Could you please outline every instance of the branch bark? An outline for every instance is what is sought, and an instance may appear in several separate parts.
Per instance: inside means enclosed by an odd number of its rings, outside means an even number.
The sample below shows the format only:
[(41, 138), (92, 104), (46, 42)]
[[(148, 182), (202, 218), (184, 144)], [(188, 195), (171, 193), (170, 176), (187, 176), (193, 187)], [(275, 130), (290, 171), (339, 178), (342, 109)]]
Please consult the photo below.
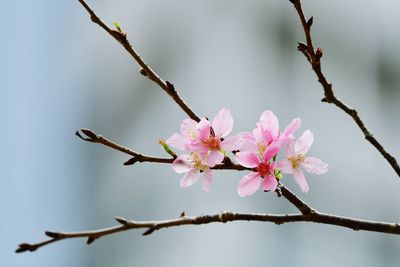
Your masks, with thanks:
[(305, 55), (317, 77), (319, 82), (322, 86), (324, 91), (324, 97), (321, 101), (335, 105), (349, 115), (355, 122), (362, 132), (366, 140), (374, 146), (392, 167), (400, 178), (400, 168), (395, 157), (385, 150), (381, 144), (368, 129), (358, 114), (357, 110), (348, 106), (345, 103), (335, 96), (332, 85), (327, 80), (321, 69), (321, 59), (323, 55), (323, 50), (320, 48), (314, 49), (311, 33), (311, 27), (313, 23), (313, 16), (307, 21), (305, 17), (300, 0), (289, 0), (293, 4), (299, 16), (306, 39), (306, 44), (300, 42), (297, 49)]
[(156, 72), (149, 67), (149, 66), (141, 57), (132, 46), (127, 38), (127, 34), (120, 31), (113, 30), (99, 18), (90, 6), (83, 0), (78, 0), (89, 14), (92, 21), (97, 24), (102, 28), (121, 44), (125, 49), (133, 58), (138, 64), (141, 67), (140, 72), (143, 75), (147, 77), (154, 82), (172, 98), (189, 117), (198, 122), (200, 118), (185, 102), (178, 94), (173, 85), (173, 84), (168, 81), (164, 81)]
[(187, 217), (183, 214), (180, 218), (162, 221), (135, 221), (115, 216), (115, 220), (120, 224), (115, 226), (107, 228), (90, 231), (72, 232), (58, 232), (46, 231), (45, 233), (50, 239), (37, 243), (23, 243), (18, 246), (16, 253), (26, 252), (27, 251), (33, 252), (42, 247), (61, 240), (76, 238), (86, 238), (86, 243), (89, 245), (99, 238), (121, 232), (134, 229), (147, 229), (142, 235), (149, 235), (158, 230), (186, 225), (196, 225), (214, 223), (223, 223), (235, 221), (247, 221), (270, 222), (280, 225), (285, 223), (296, 222), (311, 222), (338, 226), (351, 229), (357, 231), (361, 230), (400, 235), (400, 225), (396, 223), (386, 223), (362, 220), (320, 213), (316, 211), (308, 214), (287, 214), (283, 215), (279, 214), (253, 214), (226, 212), (222, 212), (218, 214), (210, 215), (206, 215), (195, 217)]

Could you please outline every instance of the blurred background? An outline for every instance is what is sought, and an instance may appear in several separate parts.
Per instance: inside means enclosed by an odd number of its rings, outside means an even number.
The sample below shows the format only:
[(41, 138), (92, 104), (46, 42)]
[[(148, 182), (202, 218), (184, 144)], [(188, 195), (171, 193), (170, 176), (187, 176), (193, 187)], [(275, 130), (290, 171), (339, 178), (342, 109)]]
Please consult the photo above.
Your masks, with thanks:
[[(87, 247), (84, 240), (66, 240), (43, 248), (34, 253), (15, 254), (14, 250), (20, 242), (37, 242), (45, 239), (44, 230), (72, 231), (115, 226), (114, 215), (137, 220), (154, 220), (176, 218), (182, 210), (191, 216), (223, 211), (283, 213), (297, 212), (285, 199), (278, 199), (275, 194), (258, 192), (251, 197), (241, 198), (236, 193), (237, 184), (244, 172), (215, 172), (211, 192), (201, 192), (201, 182), (185, 190), (178, 187), (181, 175), (174, 173), (168, 165), (140, 164), (127, 167), (122, 165), (129, 157), (100, 145), (85, 143), (73, 134), (78, 128), (87, 127), (119, 143), (149, 155), (166, 156), (157, 141), (177, 131), (185, 115), (171, 99), (153, 83), (138, 73), (138, 66), (118, 43), (91, 21), (78, 1), (18, 0), (1, 2), (0, 12), (2, 25), (0, 74), (1, 92), (1, 177), (0, 266), (263, 266), (267, 263), (276, 266), (400, 266), (400, 237), (385, 234), (361, 232), (325, 225), (299, 223), (277, 226), (269, 223), (241, 222), (182, 227), (163, 230), (146, 237), (138, 230), (105, 237)], [(324, 92), (303, 55), (296, 51), (297, 41), (304, 40), (298, 17), (289, 1), (275, 0), (230, 1), (226, 0), (158, 0), (136, 1), (97, 0), (88, 2), (107, 24), (118, 21), (139, 53), (161, 77), (174, 83), (180, 94), (199, 115), (213, 118), (222, 107), (230, 109), (235, 121), (233, 133), (253, 129), (262, 111), (270, 109), (277, 115), (283, 129), (295, 116), (303, 119), (302, 131), (310, 128), (316, 136), (310, 154), (329, 162), (330, 172), (321, 176), (307, 175), (311, 191), (303, 195), (289, 175), (284, 180), (285, 184), (315, 208), (323, 212), (371, 220), (400, 222), (400, 180), (385, 160), (364, 138), (352, 120), (338, 108), (320, 102)], [(388, 151), (400, 160), (399, 124), (400, 76), (399, 1), (317, 1), (303, 0), (306, 16), (314, 16), (313, 35), (316, 47), (324, 48), (323, 68), (338, 97), (357, 109), (367, 125)]]

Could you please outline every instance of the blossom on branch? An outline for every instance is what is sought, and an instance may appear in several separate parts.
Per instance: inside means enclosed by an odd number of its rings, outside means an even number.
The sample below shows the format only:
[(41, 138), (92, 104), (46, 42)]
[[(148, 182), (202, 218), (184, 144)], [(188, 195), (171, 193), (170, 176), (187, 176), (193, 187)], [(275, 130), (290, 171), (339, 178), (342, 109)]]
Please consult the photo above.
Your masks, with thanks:
[(296, 141), (293, 140), (289, 142), (286, 150), (287, 158), (277, 163), (277, 167), (284, 173), (292, 174), (295, 180), (300, 187), (303, 192), (309, 192), (309, 187), (305, 178), (302, 168), (308, 172), (314, 174), (322, 174), (328, 171), (328, 164), (323, 162), (319, 159), (314, 157), (308, 157), (306, 154), (310, 148), (312, 144), (314, 139), (313, 134), (310, 130), (306, 130)]
[(209, 121), (205, 118), (201, 118), (199, 122), (189, 119), (185, 119), (181, 124), (180, 133), (176, 133), (166, 140), (167, 144), (178, 149), (188, 151), (191, 155), (184, 155), (177, 157), (173, 163), (173, 169), (177, 172), (187, 172), (181, 183), (181, 187), (191, 186), (197, 179), (199, 172), (204, 172), (204, 178), (203, 190), (209, 191), (212, 178), (212, 174), (210, 168), (222, 162), (227, 152), (236, 150), (240, 141), (240, 136), (235, 136), (225, 139), (226, 136), (232, 131), (233, 125), (233, 119), (229, 110), (222, 108), (212, 122)]
[(215, 166), (212, 159), (206, 157), (205, 154), (202, 155), (196, 152), (194, 152), (189, 155), (185, 154), (177, 157), (172, 164), (172, 167), (176, 173), (185, 173), (184, 177), (182, 178), (180, 183), (181, 187), (187, 187), (193, 185), (198, 179), (200, 173), (203, 173), (204, 178), (203, 179), (203, 183), (202, 190), (209, 191), (211, 186), (212, 178), (212, 172), (209, 168)]

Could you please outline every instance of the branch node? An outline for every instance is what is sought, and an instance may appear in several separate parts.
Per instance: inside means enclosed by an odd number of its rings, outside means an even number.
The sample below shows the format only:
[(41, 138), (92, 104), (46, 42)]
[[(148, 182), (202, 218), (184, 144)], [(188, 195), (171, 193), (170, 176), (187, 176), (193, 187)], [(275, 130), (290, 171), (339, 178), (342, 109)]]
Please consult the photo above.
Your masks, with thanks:
[(45, 230), (45, 235), (54, 239), (60, 239), (62, 236), (62, 234), (58, 232), (46, 231)]
[(234, 214), (230, 212), (221, 212), (219, 215), (219, 220), (223, 223), (225, 223), (233, 220), (234, 218)]
[(20, 244), (19, 244), (17, 249), (15, 251), (16, 253), (20, 253), (28, 251), (32, 252), (36, 250), (37, 248), (38, 247), (28, 243), (22, 243)]
[(91, 236), (90, 235), (87, 239), (86, 244), (89, 245), (95, 241), (97, 239), (95, 237)]
[(313, 17), (312, 15), (308, 21), (307, 20), (307, 25), (309, 29), (310, 29), (313, 23)]
[(117, 216), (113, 218), (115, 219), (115, 220), (122, 225), (124, 225), (124, 226), (129, 224), (129, 221), (127, 219), (120, 217)]
[(321, 57), (322, 59), (323, 53), (323, 49), (321, 48), (317, 48), (316, 52), (315, 53), (316, 59), (318, 63), (319, 64)]
[(123, 165), (128, 166), (128, 165), (132, 165), (139, 161), (139, 159), (135, 156), (123, 163)]
[(146, 77), (148, 76), (147, 73), (144, 68), (140, 68), (139, 71), (140, 74)]
[(149, 229), (145, 231), (142, 235), (145, 236), (152, 234), (156, 229), (154, 227), (150, 227)]
[(171, 95), (174, 95), (172, 94), (176, 93), (176, 91), (174, 85), (168, 81), (166, 81), (166, 84), (168, 89), (168, 93)]

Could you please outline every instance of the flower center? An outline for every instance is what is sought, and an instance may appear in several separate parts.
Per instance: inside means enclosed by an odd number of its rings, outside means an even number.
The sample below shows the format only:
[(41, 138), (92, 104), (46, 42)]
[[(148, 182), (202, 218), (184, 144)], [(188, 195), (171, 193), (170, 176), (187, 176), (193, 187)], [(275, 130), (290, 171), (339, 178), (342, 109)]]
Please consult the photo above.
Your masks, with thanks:
[(205, 165), (204, 165), (202, 161), (202, 159), (199, 154), (195, 153), (192, 153), (192, 163), (195, 171), (204, 171), (209, 167)]
[(299, 168), (300, 164), (304, 162), (305, 160), (305, 155), (299, 153), (292, 157), (288, 157), (288, 159), (292, 164), (293, 169), (295, 169)]
[(270, 174), (270, 164), (267, 162), (262, 162), (257, 166), (257, 170), (260, 175), (260, 176), (264, 176), (266, 174)]
[(258, 155), (262, 156), (265, 151), (267, 147), (268, 146), (262, 143), (258, 143), (257, 145), (258, 151), (257, 149)]
[(211, 136), (206, 139), (202, 140), (201, 142), (211, 150), (218, 150), (222, 149), (220, 147), (221, 142), (220, 138), (213, 136)]

